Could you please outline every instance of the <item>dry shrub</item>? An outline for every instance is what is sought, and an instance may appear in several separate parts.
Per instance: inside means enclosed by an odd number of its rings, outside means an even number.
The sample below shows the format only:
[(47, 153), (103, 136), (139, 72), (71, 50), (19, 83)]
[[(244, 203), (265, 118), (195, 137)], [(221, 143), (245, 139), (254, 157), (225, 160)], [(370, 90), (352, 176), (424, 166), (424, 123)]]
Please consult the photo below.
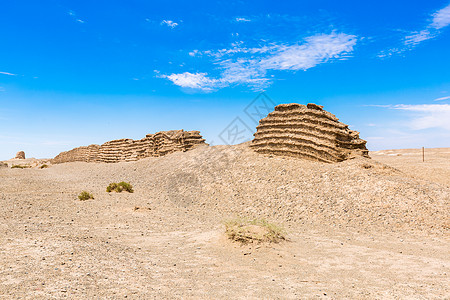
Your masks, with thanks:
[(79, 200), (83, 201), (91, 199), (94, 199), (93, 195), (86, 191), (82, 191), (78, 196)]
[(277, 243), (285, 239), (285, 232), (283, 228), (275, 224), (271, 223), (264, 219), (255, 219), (251, 220), (242, 218), (237, 218), (232, 220), (225, 222), (226, 231), (225, 232), (228, 238), (235, 241), (245, 244), (256, 242), (258, 243), (265, 242), (270, 242)]
[(119, 182), (121, 183), (110, 183), (106, 189), (106, 190), (108, 193), (114, 191), (118, 193), (123, 192), (121, 191), (126, 191), (130, 193), (133, 193), (134, 191), (132, 185), (129, 183), (123, 182)]
[(27, 168), (31, 168), (31, 166), (23, 165), (14, 165), (10, 168), (14, 169), (13, 168), (23, 169)]
[(50, 167), (46, 164), (44, 164), (40, 166), (39, 169), (42, 169)]

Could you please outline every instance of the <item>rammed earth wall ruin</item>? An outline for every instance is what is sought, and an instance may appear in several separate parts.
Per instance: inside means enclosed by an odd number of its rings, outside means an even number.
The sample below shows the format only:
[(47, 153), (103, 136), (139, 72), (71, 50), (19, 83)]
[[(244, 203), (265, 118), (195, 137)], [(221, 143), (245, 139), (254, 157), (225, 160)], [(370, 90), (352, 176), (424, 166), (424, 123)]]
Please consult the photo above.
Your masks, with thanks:
[(368, 157), (368, 151), (366, 147), (366, 141), (359, 138), (359, 132), (350, 130), (346, 124), (341, 123), (335, 115), (323, 110), (323, 107), (315, 104), (302, 105), (293, 103), (294, 104), (282, 104), (275, 107), (275, 111), (269, 113), (267, 117), (260, 120), (254, 140), (252, 142), (251, 146), (255, 151), (260, 153), (304, 158), (324, 162), (338, 162), (358, 156), (363, 156)]
[(104, 162), (111, 163), (125, 161), (134, 161), (148, 157), (156, 157), (179, 151), (187, 151), (199, 145), (206, 145), (205, 141), (198, 131), (171, 130), (173, 131), (166, 131), (153, 134), (149, 134), (144, 138), (140, 140), (124, 139), (110, 141), (100, 145), (93, 145), (80, 147), (58, 154), (52, 161), (52, 163), (59, 163), (79, 161), (88, 162)]

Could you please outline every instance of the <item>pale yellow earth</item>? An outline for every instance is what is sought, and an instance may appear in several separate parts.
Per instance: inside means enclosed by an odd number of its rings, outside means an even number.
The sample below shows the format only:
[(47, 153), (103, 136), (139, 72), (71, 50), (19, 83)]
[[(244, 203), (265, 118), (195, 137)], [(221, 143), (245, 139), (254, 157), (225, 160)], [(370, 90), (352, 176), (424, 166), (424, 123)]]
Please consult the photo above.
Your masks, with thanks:
[[(340, 163), (328, 164), (289, 158), (264, 156), (255, 153), (245, 144), (234, 146), (200, 147), (191, 151), (133, 162), (112, 164), (79, 162), (54, 165), (44, 169), (33, 168), (23, 169), (0, 168), (0, 299), (94, 298), (107, 299), (138, 299), (159, 298), (206, 299), (444, 299), (450, 298), (450, 250), (449, 237), (450, 215), (450, 149), (426, 149), (424, 163), (419, 149), (380, 151), (371, 154), (372, 159), (355, 159)], [(259, 217), (281, 225), (286, 229), (288, 241), (275, 244), (258, 244), (242, 245), (226, 240), (223, 221), (236, 216)], [(135, 193), (108, 194), (105, 189), (110, 182), (128, 181), (134, 186)], [(79, 201), (77, 196), (83, 189), (93, 194), (95, 200)]]

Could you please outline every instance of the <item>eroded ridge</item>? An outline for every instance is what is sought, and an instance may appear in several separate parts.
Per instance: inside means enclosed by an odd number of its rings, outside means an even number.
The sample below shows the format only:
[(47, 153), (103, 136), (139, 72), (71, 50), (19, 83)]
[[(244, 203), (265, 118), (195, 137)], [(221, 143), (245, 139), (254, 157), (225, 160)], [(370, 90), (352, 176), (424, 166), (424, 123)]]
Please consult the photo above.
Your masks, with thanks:
[(351, 130), (334, 115), (324, 110), (323, 107), (315, 104), (304, 105), (293, 103), (291, 104), (282, 104), (275, 107), (275, 111), (269, 113), (267, 117), (260, 120), (255, 137), (251, 145), (254, 151), (265, 154), (269, 154), (287, 156), (291, 156), (331, 163), (343, 161), (358, 156), (368, 157), (368, 151), (366, 147), (366, 141), (359, 138), (359, 132)]
[(52, 161), (52, 163), (59, 163), (79, 161), (88, 162), (103, 162), (112, 163), (124, 161), (134, 161), (148, 157), (156, 157), (179, 151), (187, 151), (199, 145), (206, 145), (205, 141), (198, 131), (171, 130), (173, 131), (165, 131), (146, 135), (146, 137), (140, 140), (124, 139), (109, 141), (101, 145), (94, 145), (84, 146), (60, 153)]

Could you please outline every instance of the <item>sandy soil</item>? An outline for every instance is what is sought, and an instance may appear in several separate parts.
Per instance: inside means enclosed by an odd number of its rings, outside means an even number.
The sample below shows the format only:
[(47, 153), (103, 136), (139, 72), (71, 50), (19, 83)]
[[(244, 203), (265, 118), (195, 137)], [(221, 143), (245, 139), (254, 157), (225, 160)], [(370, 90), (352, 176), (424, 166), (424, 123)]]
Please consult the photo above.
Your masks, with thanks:
[[(358, 159), (336, 164), (324, 164), (289, 158), (271, 157), (255, 154), (244, 145), (233, 146), (201, 147), (192, 151), (127, 163), (109, 164), (87, 163), (67, 163), (44, 169), (0, 169), (0, 298), (108, 298), (274, 298), (284, 299), (317, 298), (395, 299), (412, 298), (444, 299), (450, 297), (449, 220), (449, 182), (450, 166), (446, 150), (430, 150), (425, 165), (406, 149), (400, 156), (377, 152), (372, 159)], [(237, 215), (260, 217), (282, 224), (287, 230), (289, 241), (278, 244), (271, 244), (242, 246), (228, 241), (224, 235), (223, 221)], [(131, 181), (136, 193), (108, 194), (105, 189), (109, 182)], [(95, 200), (79, 201), (77, 196), (84, 189), (94, 194)]]
[(371, 152), (371, 156), (375, 159), (379, 161), (390, 165), (401, 170), (414, 178), (437, 182), (450, 187), (450, 148), (426, 148), (425, 151), (424, 161), (423, 162), (422, 149), (412, 149), (390, 150)]

